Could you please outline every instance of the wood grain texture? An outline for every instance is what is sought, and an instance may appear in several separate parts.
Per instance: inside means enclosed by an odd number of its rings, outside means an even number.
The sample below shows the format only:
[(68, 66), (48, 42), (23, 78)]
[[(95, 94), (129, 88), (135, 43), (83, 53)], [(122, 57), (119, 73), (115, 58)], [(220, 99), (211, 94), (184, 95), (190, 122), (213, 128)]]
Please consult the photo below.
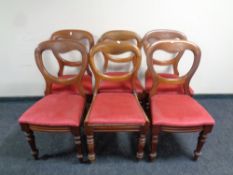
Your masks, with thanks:
[[(113, 41), (105, 41), (99, 43), (92, 48), (90, 55), (90, 64), (93, 73), (95, 77), (95, 85), (94, 92), (93, 101), (87, 114), (84, 124), (85, 132), (87, 136), (88, 152), (88, 157), (90, 162), (93, 162), (95, 160), (94, 141), (94, 133), (97, 132), (138, 132), (139, 136), (137, 158), (142, 160), (144, 153), (145, 139), (145, 135), (148, 129), (149, 125), (149, 120), (144, 112), (145, 120), (145, 124), (129, 124), (131, 125), (123, 124), (93, 124), (88, 123), (89, 114), (92, 109), (93, 103), (95, 100), (95, 98), (98, 94), (99, 85), (101, 81), (116, 81), (120, 82), (121, 81), (130, 80), (133, 88), (132, 93), (134, 93), (135, 100), (136, 100), (139, 108), (141, 108), (140, 104), (137, 97), (134, 84), (134, 80), (137, 75), (140, 66), (141, 60), (141, 54), (139, 48), (126, 41), (119, 42)], [(127, 59), (133, 63), (133, 70), (128, 72), (124, 75), (118, 76), (113, 76), (104, 74), (104, 73), (99, 71), (95, 64), (94, 59), (96, 53), (102, 52), (106, 54), (120, 54), (128, 51), (132, 52), (133, 55), (131, 59)], [(118, 62), (124, 62), (127, 60), (121, 60)], [(112, 106), (115, 108), (116, 106)]]
[[(81, 95), (84, 99), (85, 97), (84, 91), (81, 84), (81, 80), (87, 67), (88, 61), (87, 53), (85, 48), (82, 44), (75, 42), (71, 40), (49, 40), (39, 44), (35, 51), (35, 57), (37, 65), (44, 78), (46, 82), (46, 86), (45, 95), (51, 94), (52, 83), (56, 83), (64, 85), (75, 85), (78, 89), (77, 95)], [(74, 135), (74, 140), (77, 150), (77, 156), (81, 162), (83, 159), (82, 149), (81, 145), (80, 126), (76, 127), (72, 126), (67, 126), (63, 125), (59, 126), (51, 126), (35, 125), (32, 123), (30, 124), (21, 124), (21, 128), (26, 134), (29, 144), (31, 148), (33, 157), (38, 160), (38, 150), (36, 147), (35, 141), (33, 133), (34, 131), (39, 132), (70, 132)], [(79, 73), (75, 75), (71, 78), (62, 78), (56, 77), (50, 74), (46, 69), (43, 62), (42, 55), (45, 50), (51, 50), (54, 54), (55, 58), (58, 60), (59, 64), (67, 64), (71, 66), (79, 66), (80, 68)], [(72, 63), (72, 64), (68, 62), (63, 60), (58, 54), (66, 52), (73, 50), (77, 50), (81, 53), (82, 57), (82, 61)]]
[[(151, 73), (153, 80), (153, 85), (149, 95), (152, 97), (157, 95), (157, 90), (159, 85), (163, 83), (164, 84), (180, 84), (183, 86), (185, 94), (190, 95), (189, 86), (190, 81), (192, 77), (196, 71), (200, 63), (201, 53), (200, 48), (196, 44), (189, 41), (181, 40), (162, 40), (157, 42), (156, 42), (151, 45), (146, 49), (147, 55), (147, 63), (150, 74)], [(191, 51), (193, 54), (193, 63), (189, 71), (185, 75), (175, 78), (171, 79), (164, 77), (160, 76), (159, 73), (154, 70), (154, 65), (152, 54), (158, 50), (162, 50), (170, 52), (174, 52), (183, 53), (187, 50)], [(195, 132), (200, 132), (198, 140), (197, 146), (194, 152), (194, 160), (197, 160), (200, 155), (200, 151), (204, 144), (208, 133), (212, 131), (213, 125), (208, 125), (182, 126), (174, 126), (160, 125), (152, 124), (151, 148), (150, 159), (152, 160), (156, 158), (157, 154), (157, 148), (159, 137), (160, 132), (179, 133), (184, 132), (182, 133)], [(182, 59), (181, 56), (178, 60)], [(153, 106), (150, 107), (153, 108)]]
[[(84, 30), (70, 29), (66, 29), (68, 30), (60, 30), (53, 33), (52, 34), (50, 38), (52, 40), (73, 40), (73, 41), (84, 45), (85, 47), (88, 55), (91, 49), (94, 45), (94, 39), (93, 35), (89, 32)], [(59, 64), (59, 76), (63, 75), (64, 67), (65, 66), (77, 66), (75, 65), (70, 64), (70, 62), (61, 62), (61, 64)], [(88, 65), (87, 67), (87, 72), (90, 76), (92, 75), (90, 69)], [(88, 45), (85, 45), (83, 44), (86, 42), (84, 41), (88, 41), (86, 43)], [(76, 65), (79, 66), (81, 65)]]

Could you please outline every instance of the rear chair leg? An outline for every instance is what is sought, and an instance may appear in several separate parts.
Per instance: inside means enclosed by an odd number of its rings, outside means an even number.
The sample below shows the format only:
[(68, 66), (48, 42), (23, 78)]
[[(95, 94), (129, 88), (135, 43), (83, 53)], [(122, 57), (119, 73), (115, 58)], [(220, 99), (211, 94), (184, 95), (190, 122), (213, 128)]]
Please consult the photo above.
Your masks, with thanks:
[(207, 138), (207, 135), (210, 131), (211, 133), (212, 127), (213, 126), (207, 126), (205, 127), (204, 127), (203, 131), (201, 131), (199, 135), (198, 140), (197, 146), (194, 152), (194, 156), (193, 158), (194, 160), (198, 160), (198, 159), (201, 154), (201, 150)]
[(94, 143), (94, 134), (92, 130), (93, 129), (88, 129), (90, 128), (86, 129), (87, 140), (88, 152), (88, 159), (90, 162), (94, 162), (96, 158), (95, 158)]
[(149, 156), (151, 161), (153, 161), (157, 156), (157, 152), (158, 140), (159, 134), (160, 130), (159, 132), (159, 127), (155, 126), (157, 127), (152, 126), (151, 141), (151, 152)]
[(146, 141), (145, 133), (143, 132), (141, 132), (139, 138), (138, 147), (138, 151), (136, 156), (138, 160), (142, 159), (144, 155), (144, 149)]
[(83, 159), (82, 148), (81, 139), (80, 132), (80, 128), (71, 128), (71, 131), (74, 137), (74, 141), (77, 149), (77, 157), (82, 163)]
[(24, 132), (26, 133), (25, 134), (28, 142), (32, 151), (31, 152), (31, 153), (35, 160), (38, 160), (38, 154), (39, 152), (37, 148), (36, 149), (35, 138), (33, 132), (34, 131), (28, 130)]

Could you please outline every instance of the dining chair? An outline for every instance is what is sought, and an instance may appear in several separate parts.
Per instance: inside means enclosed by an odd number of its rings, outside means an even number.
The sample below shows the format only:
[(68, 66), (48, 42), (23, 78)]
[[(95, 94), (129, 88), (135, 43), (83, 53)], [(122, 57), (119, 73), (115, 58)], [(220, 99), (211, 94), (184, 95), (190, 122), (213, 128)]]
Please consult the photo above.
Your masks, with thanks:
[[(74, 136), (75, 143), (77, 148), (77, 156), (81, 161), (83, 158), (80, 135), (80, 127), (82, 119), (83, 112), (85, 108), (85, 102), (86, 100), (84, 90), (81, 81), (88, 64), (86, 48), (82, 44), (68, 40), (49, 40), (39, 44), (35, 51), (35, 57), (36, 63), (45, 80), (46, 84), (45, 96), (34, 104), (22, 114), (18, 121), (20, 125), (22, 130), (25, 134), (32, 151), (32, 156), (36, 159), (38, 159), (38, 150), (36, 146), (34, 136), (34, 132), (71, 132)], [(57, 59), (59, 63), (64, 61), (60, 55), (72, 51), (77, 51), (81, 53), (82, 57), (81, 61), (71, 62), (72, 61), (66, 62), (70, 66), (80, 66), (80, 72), (71, 77), (57, 77), (51, 74), (46, 68), (44, 60), (52, 58), (45, 55), (44, 53), (47, 51), (51, 51)], [(52, 86), (54, 83), (65, 86), (69, 86), (71, 85), (75, 86), (76, 91), (70, 91), (66, 90), (57, 92), (52, 92)]]
[[(154, 30), (147, 32), (143, 38), (143, 41), (142, 41), (145, 54), (146, 54), (147, 59), (151, 59), (148, 55), (148, 50), (152, 44), (162, 40), (187, 40), (187, 37), (181, 32), (175, 30), (163, 29), (157, 29), (159, 30)], [(168, 78), (176, 78), (180, 75), (179, 74), (178, 66), (181, 56), (182, 58), (183, 52), (179, 52), (169, 58), (164, 60), (160, 58), (155, 58), (155, 56), (153, 55), (150, 56), (153, 57), (153, 65), (155, 66), (159, 66), (167, 68), (167, 67), (171, 66), (172, 68), (172, 72), (168, 72), (160, 73), (160, 77), (161, 76)], [(169, 84), (169, 85), (161, 83), (159, 88), (158, 89), (158, 93), (184, 93), (182, 86)], [(148, 94), (152, 87), (152, 79), (151, 74), (149, 70), (149, 68), (147, 68), (145, 75), (145, 90)], [(192, 88), (189, 88), (191, 94), (193, 94), (194, 93)]]
[[(98, 43), (111, 41), (115, 41), (119, 43), (122, 42), (128, 42), (137, 47), (138, 47), (140, 50), (142, 45), (140, 36), (136, 33), (132, 31), (124, 30), (114, 30), (106, 32), (99, 38)], [(117, 92), (131, 91), (131, 85), (129, 81), (123, 82), (119, 82), (115, 83), (107, 81), (105, 81), (100, 84), (100, 90), (103, 91), (119, 91)], [(120, 75), (125, 74), (125, 72), (127, 68), (124, 68), (124, 70), (118, 71), (108, 69), (110, 68), (109, 62), (117, 63), (119, 59), (112, 59), (111, 55), (109, 55), (105, 53), (103, 53), (104, 57), (104, 64), (103, 69), (106, 73), (108, 75)], [(142, 94), (144, 90), (143, 86), (142, 86), (140, 81), (137, 77), (136, 84), (136, 90), (138, 94)], [(132, 59), (130, 57), (133, 55), (128, 55), (128, 59)], [(126, 59), (125, 63), (129, 62)], [(117, 67), (112, 66), (115, 68)], [(122, 65), (121, 68), (123, 67)]]
[[(162, 40), (164, 41), (159, 41), (151, 45), (148, 49), (147, 53), (148, 55), (147, 64), (153, 80), (152, 90), (151, 88), (150, 93), (151, 125), (151, 148), (150, 159), (153, 160), (157, 155), (157, 150), (159, 134), (162, 132), (174, 133), (178, 133), (199, 132), (199, 136), (198, 141), (196, 148), (194, 152), (194, 160), (197, 160), (201, 153), (201, 149), (207, 137), (207, 134), (211, 132), (215, 122), (211, 115), (210, 115), (206, 109), (193, 98), (190, 96), (189, 85), (191, 80), (199, 65), (201, 54), (200, 48), (195, 44), (191, 42), (182, 40)], [(193, 56), (193, 63), (189, 71), (185, 74), (181, 76), (174, 78), (170, 78), (162, 76), (157, 72), (153, 65), (154, 61), (152, 55), (159, 50), (164, 50), (164, 51), (176, 54), (177, 53), (183, 53), (187, 51), (191, 52)], [(158, 88), (161, 83), (168, 85), (179, 85), (183, 88), (185, 93), (183, 94), (175, 93), (177, 94), (162, 93), (164, 94), (158, 93)], [(185, 56), (180, 59), (186, 58)]]
[[(94, 132), (139, 132), (139, 136), (137, 156), (138, 159), (142, 159), (144, 154), (144, 149), (146, 137), (146, 133), (148, 129), (148, 120), (137, 98), (135, 87), (135, 82), (137, 78), (137, 73), (140, 66), (141, 58), (141, 54), (139, 48), (133, 45), (128, 42), (121, 42), (110, 41), (106, 42), (101, 42), (94, 46), (90, 53), (90, 65), (93, 72), (95, 78), (95, 82), (93, 100), (84, 122), (85, 132), (87, 136), (88, 154), (88, 158), (90, 162), (95, 161), (94, 140)], [(129, 57), (117, 59), (117, 63), (131, 62), (133, 68), (129, 71), (119, 75), (112, 74), (112, 75), (107, 74), (103, 71), (100, 70), (96, 64), (96, 55), (100, 52), (104, 54), (108, 54), (110, 56), (121, 54), (127, 52), (131, 52), (133, 55)], [(104, 81), (116, 82), (129, 81), (132, 87), (130, 91), (100, 91), (100, 84)], [(114, 57), (108, 60), (114, 61)]]
[[(83, 30), (72, 29), (68, 29), (66, 30), (60, 30), (53, 33), (52, 34), (50, 38), (52, 40), (72, 40), (75, 42), (77, 42), (82, 44), (85, 46), (88, 56), (91, 49), (94, 45), (94, 40), (93, 36), (90, 32)], [(85, 92), (88, 96), (92, 94), (92, 74), (90, 70), (89, 66), (87, 66), (87, 70), (83, 76), (82, 81), (81, 81), (83, 85)], [(64, 69), (67, 65), (65, 61), (61, 61), (60, 63), (59, 61), (59, 69), (58, 76), (61, 77), (67, 77), (67, 76), (68, 75), (64, 75)], [(74, 87), (60, 85), (58, 84), (53, 84), (52, 88), (54, 91), (63, 90), (66, 88), (74, 89)], [(72, 75), (69, 75), (68, 77), (72, 77)]]

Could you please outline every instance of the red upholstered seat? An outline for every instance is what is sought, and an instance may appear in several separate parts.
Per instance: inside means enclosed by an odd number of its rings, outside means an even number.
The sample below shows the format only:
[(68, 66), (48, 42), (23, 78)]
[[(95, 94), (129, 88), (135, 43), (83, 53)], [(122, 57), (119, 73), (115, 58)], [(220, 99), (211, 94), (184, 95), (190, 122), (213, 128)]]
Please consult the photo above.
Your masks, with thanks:
[(48, 95), (43, 98), (37, 102), (31, 107), (20, 117), (19, 122), (21, 124), (30, 124), (34, 125), (51, 126), (78, 126), (80, 125), (80, 121), (82, 114), (84, 108), (85, 100), (83, 97), (78, 95), (65, 92), (61, 93), (60, 93)]
[[(163, 93), (175, 94), (179, 93), (180, 94), (184, 94), (184, 90), (183, 89), (180, 85), (168, 84), (160, 84), (157, 91), (158, 94)], [(145, 86), (146, 91), (149, 92), (152, 87), (153, 81), (151, 76), (150, 75), (146, 77)], [(177, 78), (178, 76), (174, 74), (173, 74), (162, 73), (158, 75), (162, 75), (160, 76), (167, 78)], [(194, 94), (194, 92), (192, 88), (190, 87), (189, 89), (192, 95)]]
[(142, 109), (136, 100), (134, 95), (129, 93), (98, 93), (91, 107), (89, 115), (87, 119), (87, 123), (92, 124), (145, 124), (146, 120), (144, 113)]
[(205, 109), (195, 100), (191, 97), (187, 95), (182, 95), (163, 94), (159, 95), (156, 95), (152, 97), (151, 98), (151, 107), (152, 121), (153, 125), (174, 126), (187, 126), (185, 127), (191, 126), (195, 126), (212, 125), (216, 122), (213, 119)]
[[(82, 79), (82, 84), (84, 89), (87, 95), (88, 94), (92, 94), (92, 77), (89, 75), (84, 75)], [(65, 91), (63, 90), (68, 91), (75, 92), (75, 87), (72, 85), (67, 86), (59, 84), (55, 84), (55, 82), (52, 86), (52, 93), (55, 93)], [(75, 75), (62, 75), (64, 76), (59, 76), (59, 78), (69, 78)]]
[[(102, 81), (100, 84), (99, 91), (102, 92), (131, 92), (132, 90), (132, 86), (130, 81), (118, 82)], [(143, 88), (139, 80), (137, 79), (136, 78), (135, 85), (135, 89), (137, 93), (143, 93)], [(105, 74), (110, 75), (123, 75), (127, 73), (128, 72), (108, 72)]]

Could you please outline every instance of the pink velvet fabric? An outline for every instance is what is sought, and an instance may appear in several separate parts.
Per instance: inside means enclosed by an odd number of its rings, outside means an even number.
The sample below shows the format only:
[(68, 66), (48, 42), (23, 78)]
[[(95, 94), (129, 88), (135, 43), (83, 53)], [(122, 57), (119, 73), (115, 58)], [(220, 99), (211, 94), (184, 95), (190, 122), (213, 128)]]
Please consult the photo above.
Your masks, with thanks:
[[(118, 82), (102, 81), (99, 88), (100, 92), (132, 92), (132, 86), (130, 81)], [(135, 82), (135, 89), (137, 93), (142, 93), (144, 89), (143, 88), (139, 80), (137, 79)], [(127, 73), (128, 72), (109, 72), (105, 74), (114, 76), (118, 75), (123, 75)]]
[[(184, 89), (179, 85), (172, 85), (164, 84), (160, 84), (158, 88), (158, 92), (157, 92), (158, 94), (162, 93), (177, 94), (177, 93), (180, 94), (184, 94)], [(145, 88), (148, 93), (150, 91), (152, 87), (153, 81), (151, 76), (147, 76), (145, 82)], [(177, 78), (178, 76), (174, 74), (170, 74), (162, 73), (160, 74), (162, 77), (169, 78)], [(189, 89), (191, 93), (192, 96), (194, 93), (193, 89), (190, 86), (190, 89)]]
[[(86, 94), (92, 94), (92, 77), (89, 75), (84, 75), (82, 80), (82, 84)], [(56, 84), (54, 83), (52, 86), (52, 93), (56, 93), (66, 90), (64, 91), (68, 91), (75, 92), (76, 91), (75, 87), (71, 85), (65, 86), (66, 85)], [(60, 76), (60, 78), (69, 78), (73, 76), (74, 75), (62, 75), (64, 76)]]
[(146, 120), (142, 109), (137, 102), (133, 94), (127, 93), (101, 93), (96, 95), (96, 97), (91, 107), (87, 122), (89, 124), (145, 124)]
[(80, 125), (80, 121), (85, 105), (85, 99), (81, 96), (67, 92), (66, 92), (61, 93), (48, 95), (43, 98), (37, 102), (32, 106), (25, 112), (22, 115), (19, 119), (19, 123), (22, 124), (29, 124), (47, 126), (72, 126), (76, 127)]
[(165, 94), (161, 95), (156, 95), (152, 97), (151, 98), (151, 105), (152, 123), (153, 125), (174, 126), (181, 126), (181, 127), (209, 125), (214, 125), (215, 121), (214, 120), (204, 107), (201, 106), (196, 100), (191, 97), (187, 95), (180, 95)]

